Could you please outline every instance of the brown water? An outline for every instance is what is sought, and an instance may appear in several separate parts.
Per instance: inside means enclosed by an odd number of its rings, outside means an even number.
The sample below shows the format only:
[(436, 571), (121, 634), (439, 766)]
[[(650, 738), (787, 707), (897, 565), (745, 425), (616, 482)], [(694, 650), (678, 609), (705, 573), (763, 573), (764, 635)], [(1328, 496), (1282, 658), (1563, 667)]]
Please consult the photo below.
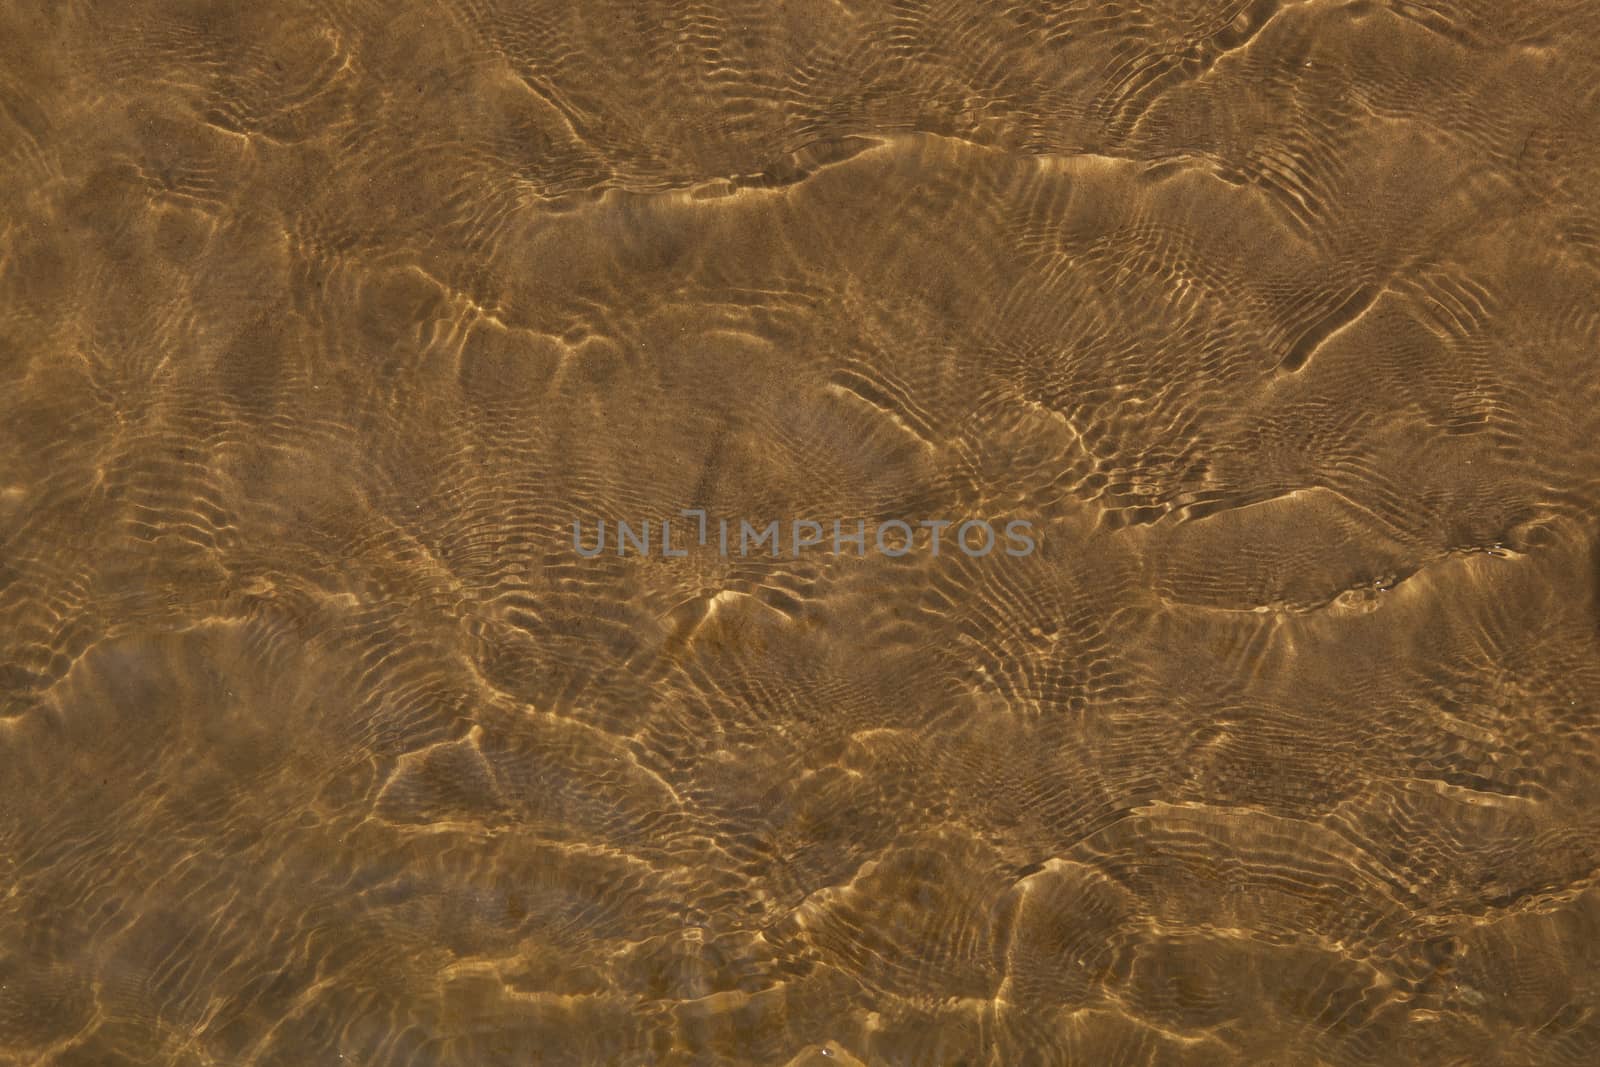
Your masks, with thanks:
[[(959, 1064), (1592, 1065), (1600, 1055), (1600, 3), (1520, 0), (693, 2), (6, 0), (0, 22), (0, 1063), (68, 1065)], [(857, 551), (578, 555), (571, 524), (673, 519), (690, 507), (736, 521), (1029, 521), (1038, 547), (1028, 555)]]

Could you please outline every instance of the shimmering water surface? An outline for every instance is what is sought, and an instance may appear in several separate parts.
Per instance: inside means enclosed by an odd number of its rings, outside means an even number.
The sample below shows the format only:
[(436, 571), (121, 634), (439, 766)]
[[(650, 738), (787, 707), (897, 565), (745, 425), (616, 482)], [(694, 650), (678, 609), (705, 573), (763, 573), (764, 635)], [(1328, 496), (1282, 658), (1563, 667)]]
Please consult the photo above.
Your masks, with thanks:
[[(1600, 1051), (1600, 9), (1595, 0), (1130, 0), (1114, 3), (971, 0), (258, 0), (0, 0), (0, 1064), (62, 1067), (410, 1065), (1594, 1065)], [(1027, 520), (1040, 538), (1031, 555), (807, 551), (579, 556), (571, 523), (676, 519), (683, 508), (737, 521)]]

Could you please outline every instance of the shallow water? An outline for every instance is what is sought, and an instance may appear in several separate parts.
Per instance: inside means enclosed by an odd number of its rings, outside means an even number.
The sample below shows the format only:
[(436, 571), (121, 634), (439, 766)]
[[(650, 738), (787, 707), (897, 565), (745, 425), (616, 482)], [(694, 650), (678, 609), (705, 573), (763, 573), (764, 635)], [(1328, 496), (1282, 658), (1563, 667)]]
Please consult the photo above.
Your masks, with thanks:
[[(1493, 0), (1121, 3), (846, 2), (11, 2), (0, 10), (0, 1065), (1022, 1064), (1119, 1065), (1583, 1065), (1600, 1062), (1600, 92), (1600, 4)], [(1033, 551), (970, 554), (948, 538), (973, 520), (1030, 523)], [(716, 524), (778, 520), (781, 552), (721, 550)], [(617, 521), (653, 527), (651, 552), (616, 552)], [(871, 531), (897, 519), (914, 531), (904, 553), (881, 550)], [(574, 551), (573, 523), (614, 536), (598, 556)], [(793, 551), (793, 519), (818, 522), (825, 543)]]

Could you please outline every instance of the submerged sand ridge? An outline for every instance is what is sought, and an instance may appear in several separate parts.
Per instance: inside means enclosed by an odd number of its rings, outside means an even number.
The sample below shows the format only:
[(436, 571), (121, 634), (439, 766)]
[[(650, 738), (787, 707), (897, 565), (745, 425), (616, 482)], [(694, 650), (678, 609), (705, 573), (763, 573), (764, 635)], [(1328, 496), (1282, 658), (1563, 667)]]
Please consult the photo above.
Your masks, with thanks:
[[(1600, 728), (1599, 292), (1600, 54), (1595, 4), (1387, 3), (267, 3), (0, 4), (0, 1064), (1060, 1064), (1585, 1065), (1600, 1059)], [(782, 549), (719, 550), (717, 520), (781, 521)], [(988, 523), (994, 551), (932, 550), (923, 520)], [(630, 551), (589, 554), (596, 520), (630, 522)], [(879, 552), (874, 532), (908, 523), (911, 552)]]

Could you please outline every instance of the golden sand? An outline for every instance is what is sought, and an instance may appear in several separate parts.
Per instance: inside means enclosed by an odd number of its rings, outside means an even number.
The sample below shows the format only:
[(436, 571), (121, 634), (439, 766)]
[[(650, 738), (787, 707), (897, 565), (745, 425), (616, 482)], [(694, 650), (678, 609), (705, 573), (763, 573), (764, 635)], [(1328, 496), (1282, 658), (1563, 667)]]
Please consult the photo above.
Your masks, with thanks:
[[(530, 1065), (1592, 1066), (1600, 1060), (1600, 12), (1595, 0), (1032, 0), (568, 0), (0, 0), (0, 1063), (8, 1067), (506, 1067)], [(908, 524), (911, 552), (833, 544), (726, 552), (684, 512), (718, 523)], [(1028, 522), (1036, 551), (931, 552), (929, 522)], [(673, 523), (671, 551), (575, 553), (574, 522)]]

